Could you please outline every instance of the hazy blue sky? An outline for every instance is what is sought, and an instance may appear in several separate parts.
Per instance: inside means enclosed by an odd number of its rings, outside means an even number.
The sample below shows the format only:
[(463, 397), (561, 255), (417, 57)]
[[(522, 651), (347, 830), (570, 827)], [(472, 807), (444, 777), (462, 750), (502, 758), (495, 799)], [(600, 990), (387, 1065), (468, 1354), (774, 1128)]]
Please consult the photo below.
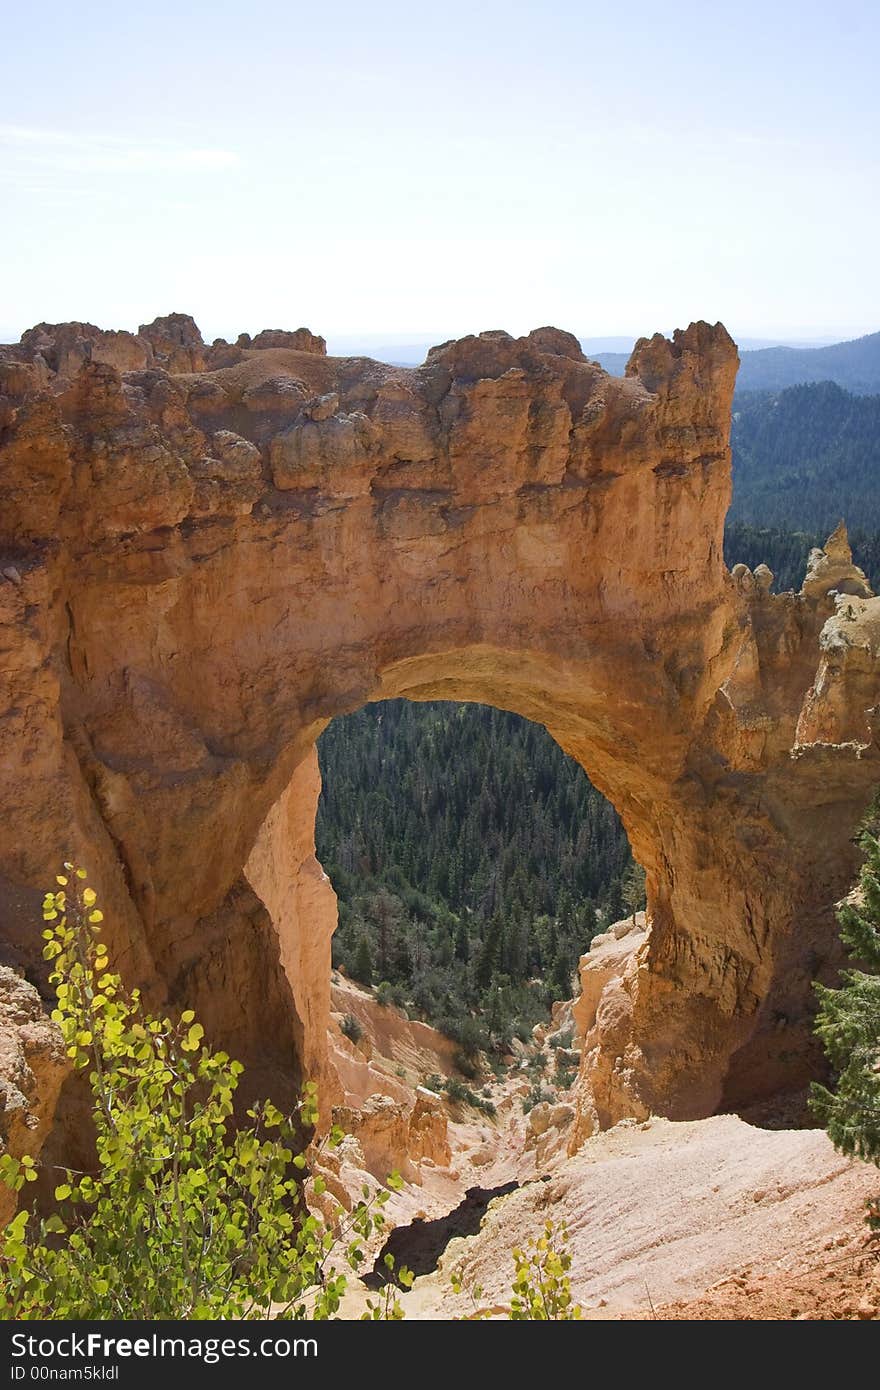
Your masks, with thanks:
[(127, 328), (172, 309), (193, 312), (207, 337), (303, 323), (322, 333), (455, 334), (496, 326), (516, 332), (550, 322), (585, 335), (650, 332), (704, 316), (744, 335), (851, 336), (880, 328), (878, 133), (880, 10), (876, 0), (642, 3), (582, 0), (332, 3), (154, 0), (148, 5), (44, 2), (6, 7), (0, 53), (0, 330), (16, 332), (37, 321), (79, 318)]

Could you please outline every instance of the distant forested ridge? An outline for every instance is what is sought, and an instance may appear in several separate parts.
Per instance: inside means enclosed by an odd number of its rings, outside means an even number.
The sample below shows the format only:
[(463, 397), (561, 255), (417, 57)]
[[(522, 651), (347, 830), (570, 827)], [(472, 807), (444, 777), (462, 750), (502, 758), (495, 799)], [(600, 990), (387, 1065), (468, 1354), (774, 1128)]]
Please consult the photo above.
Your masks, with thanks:
[(375, 704), (333, 722), (318, 741), (324, 784), (316, 826), (318, 852), (340, 898), (340, 923), (334, 938), (334, 960), (363, 982), (391, 986), (385, 993), (466, 1041), (473, 1035), (467, 1018), (478, 1010), (492, 1035), (503, 1038), (543, 1017), (551, 1000), (570, 995), (576, 961), (601, 925), (623, 914), (622, 881), (632, 863), (627, 839), (615, 811), (542, 728), (508, 712), (483, 706), (442, 702), (416, 705), (402, 700)]
[(802, 385), (778, 392), (749, 393), (736, 396), (731, 433), (734, 493), (728, 523), (742, 521), (767, 527), (802, 528), (827, 534), (842, 516), (853, 530), (880, 530), (880, 396), (855, 396), (829, 381), (814, 385)]
[(757, 390), (778, 390), (802, 383), (833, 382), (856, 394), (880, 394), (880, 331), (857, 339), (817, 348), (775, 347), (742, 352), (737, 384), (737, 392)]

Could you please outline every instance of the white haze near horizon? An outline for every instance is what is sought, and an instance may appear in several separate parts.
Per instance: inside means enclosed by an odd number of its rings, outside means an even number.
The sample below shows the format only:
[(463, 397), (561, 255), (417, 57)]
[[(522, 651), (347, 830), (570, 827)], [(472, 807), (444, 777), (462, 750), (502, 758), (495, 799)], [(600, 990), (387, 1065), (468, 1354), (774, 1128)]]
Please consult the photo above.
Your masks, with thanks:
[(548, 322), (586, 337), (637, 336), (702, 318), (724, 321), (735, 337), (797, 343), (838, 341), (880, 329), (880, 278), (873, 273), (880, 208), (877, 59), (880, 7), (862, 0), (841, 0), (834, 8), (811, 0), (743, 1), (735, 9), (684, 0), (672, 10), (636, 0), (622, 10), (585, 0), (485, 0), (424, 9), (389, 0), (378, 11), (344, 0), (319, 12), (297, 0), (131, 5), (47, 0), (39, 9), (17, 6), (6, 15), (0, 67), (0, 338), (13, 339), (34, 322), (79, 319), (127, 329), (172, 310), (193, 313), (206, 338), (305, 324), (333, 341), (422, 344), (498, 326), (518, 334)]

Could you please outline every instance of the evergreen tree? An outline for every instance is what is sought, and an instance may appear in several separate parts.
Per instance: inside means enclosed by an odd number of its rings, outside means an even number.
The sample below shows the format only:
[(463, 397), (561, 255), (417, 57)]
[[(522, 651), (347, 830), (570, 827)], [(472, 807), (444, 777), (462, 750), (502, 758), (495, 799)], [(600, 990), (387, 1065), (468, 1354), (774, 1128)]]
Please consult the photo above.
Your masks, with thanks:
[(455, 955), (461, 961), (466, 963), (470, 958), (470, 939), (466, 923), (463, 917), (458, 924), (455, 935)]
[(867, 832), (862, 841), (866, 856), (856, 900), (842, 906), (838, 915), (842, 939), (851, 955), (866, 968), (851, 968), (842, 972), (839, 989), (816, 986), (821, 1001), (815, 1027), (838, 1078), (833, 1089), (815, 1084), (811, 1104), (838, 1150), (880, 1164), (880, 839)]
[(504, 925), (501, 913), (496, 911), (491, 920), (475, 967), (475, 977), (477, 985), (483, 990), (488, 989), (494, 976), (501, 966), (504, 947)]
[(549, 985), (554, 996), (559, 999), (570, 998), (572, 991), (572, 978), (574, 966), (570, 954), (563, 948), (559, 948), (550, 970)]
[(351, 967), (351, 973), (361, 984), (370, 985), (373, 979), (373, 957), (369, 941), (366, 935), (361, 935), (357, 947)]
[(624, 876), (622, 887), (622, 897), (624, 904), (632, 916), (632, 925), (636, 926), (636, 914), (646, 907), (646, 878), (645, 869), (634, 861)]

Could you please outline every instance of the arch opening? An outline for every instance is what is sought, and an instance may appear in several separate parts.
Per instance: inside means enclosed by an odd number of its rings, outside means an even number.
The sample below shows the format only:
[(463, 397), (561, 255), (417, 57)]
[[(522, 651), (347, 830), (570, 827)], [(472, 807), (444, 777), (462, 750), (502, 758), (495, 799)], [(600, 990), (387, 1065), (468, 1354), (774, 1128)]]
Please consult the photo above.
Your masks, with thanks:
[(317, 855), (336, 890), (340, 922), (333, 936), (332, 964), (350, 978), (377, 991), (379, 998), (440, 1029), (471, 1053), (482, 1047), (507, 1052), (514, 1036), (527, 1042), (534, 1026), (548, 1023), (551, 1004), (571, 998), (579, 958), (597, 935), (626, 913), (625, 892), (637, 879), (625, 831), (612, 807), (542, 728), (507, 712), (480, 705), (437, 702), (418, 704), (401, 700), (376, 703), (332, 723), (317, 742), (322, 785), (316, 824)]

